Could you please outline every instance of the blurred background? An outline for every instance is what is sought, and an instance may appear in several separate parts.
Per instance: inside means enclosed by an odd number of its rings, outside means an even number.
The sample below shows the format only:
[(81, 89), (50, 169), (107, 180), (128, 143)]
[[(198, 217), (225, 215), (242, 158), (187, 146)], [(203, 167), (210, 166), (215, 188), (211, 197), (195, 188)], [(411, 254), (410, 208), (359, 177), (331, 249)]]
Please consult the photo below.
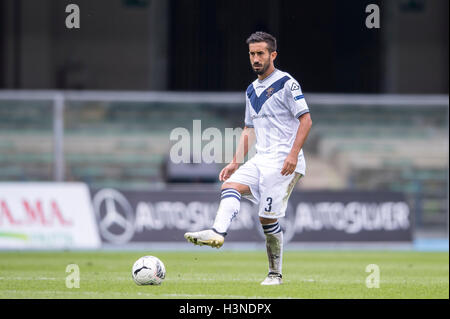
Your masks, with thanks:
[[(246, 38), (255, 31), (267, 31), (279, 40), (276, 67), (289, 73), (299, 81), (311, 111), (313, 127), (304, 149), (307, 162), (307, 176), (298, 183), (295, 193), (309, 192), (339, 192), (400, 193), (409, 205), (412, 223), (412, 239), (433, 238), (448, 240), (448, 141), (449, 137), (448, 66), (448, 0), (339, 1), (298, 1), (108, 0), (0, 0), (0, 182), (84, 182), (93, 194), (101, 189), (110, 188), (133, 194), (156, 191), (165, 193), (184, 188), (214, 190), (217, 198), (220, 187), (217, 175), (226, 163), (175, 165), (167, 158), (171, 147), (170, 132), (179, 126), (192, 132), (193, 120), (201, 120), (202, 130), (211, 127), (220, 129), (242, 127), (245, 107), (244, 91), (255, 78), (249, 64)], [(66, 28), (66, 6), (72, 2), (80, 8), (80, 28)], [(365, 11), (367, 4), (377, 4), (380, 9), (380, 28), (367, 28), (365, 22), (369, 14)]]

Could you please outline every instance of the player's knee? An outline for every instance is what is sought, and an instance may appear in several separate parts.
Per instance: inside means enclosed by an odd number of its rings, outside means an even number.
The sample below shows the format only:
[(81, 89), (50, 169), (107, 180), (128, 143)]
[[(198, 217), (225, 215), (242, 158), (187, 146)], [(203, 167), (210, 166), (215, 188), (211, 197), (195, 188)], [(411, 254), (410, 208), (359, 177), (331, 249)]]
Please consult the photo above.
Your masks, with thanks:
[(260, 223), (263, 225), (272, 224), (278, 221), (276, 220), (278, 219), (273, 219), (261, 217), (259, 217)]
[(237, 183), (234, 183), (226, 182), (222, 184), (221, 189), (222, 190), (229, 188), (235, 189), (236, 190), (240, 193), (243, 194), (247, 192), (248, 186)]
[(236, 188), (234, 184), (236, 183), (228, 183), (226, 182), (222, 184), (221, 189), (222, 190), (229, 188), (237, 189)]

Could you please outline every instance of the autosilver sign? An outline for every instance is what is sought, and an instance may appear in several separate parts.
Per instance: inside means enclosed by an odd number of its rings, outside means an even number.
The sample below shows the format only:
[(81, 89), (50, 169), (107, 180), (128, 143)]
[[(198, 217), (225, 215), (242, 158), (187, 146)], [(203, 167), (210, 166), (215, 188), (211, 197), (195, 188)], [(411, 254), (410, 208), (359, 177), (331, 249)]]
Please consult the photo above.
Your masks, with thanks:
[[(284, 233), (285, 242), (346, 241), (411, 241), (412, 218), (409, 207), (402, 194), (387, 192), (311, 192), (294, 192), (291, 197), (285, 217), (280, 220)], [(195, 231), (212, 227), (219, 203), (219, 190), (206, 188), (201, 190), (189, 191), (158, 191), (146, 192), (105, 189), (94, 191), (93, 202), (97, 217), (100, 233), (104, 241), (117, 244), (132, 242), (177, 242), (184, 241), (183, 234), (187, 231)], [(239, 213), (228, 231), (227, 241), (261, 242), (264, 237), (259, 221), (256, 206), (243, 199)]]

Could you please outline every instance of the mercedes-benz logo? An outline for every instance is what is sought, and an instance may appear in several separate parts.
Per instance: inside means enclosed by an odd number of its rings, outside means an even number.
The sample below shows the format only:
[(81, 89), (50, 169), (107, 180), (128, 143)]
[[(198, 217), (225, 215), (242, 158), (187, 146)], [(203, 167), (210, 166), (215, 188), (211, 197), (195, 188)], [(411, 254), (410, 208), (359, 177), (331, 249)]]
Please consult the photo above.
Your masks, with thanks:
[(113, 189), (103, 189), (96, 193), (93, 199), (93, 206), (98, 220), (100, 232), (103, 238), (112, 243), (119, 244), (128, 242), (134, 236), (134, 216), (132, 207), (126, 198), (119, 192)]

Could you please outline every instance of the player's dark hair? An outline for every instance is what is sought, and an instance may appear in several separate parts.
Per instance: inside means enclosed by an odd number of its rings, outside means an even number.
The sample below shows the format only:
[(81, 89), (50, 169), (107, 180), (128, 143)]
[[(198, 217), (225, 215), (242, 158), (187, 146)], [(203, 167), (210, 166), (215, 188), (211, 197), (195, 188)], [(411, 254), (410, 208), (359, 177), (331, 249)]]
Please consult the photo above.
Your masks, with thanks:
[(276, 38), (270, 34), (269, 34), (265, 32), (259, 31), (250, 35), (246, 41), (247, 44), (259, 42), (266, 42), (269, 53), (270, 53), (277, 50), (277, 45)]

